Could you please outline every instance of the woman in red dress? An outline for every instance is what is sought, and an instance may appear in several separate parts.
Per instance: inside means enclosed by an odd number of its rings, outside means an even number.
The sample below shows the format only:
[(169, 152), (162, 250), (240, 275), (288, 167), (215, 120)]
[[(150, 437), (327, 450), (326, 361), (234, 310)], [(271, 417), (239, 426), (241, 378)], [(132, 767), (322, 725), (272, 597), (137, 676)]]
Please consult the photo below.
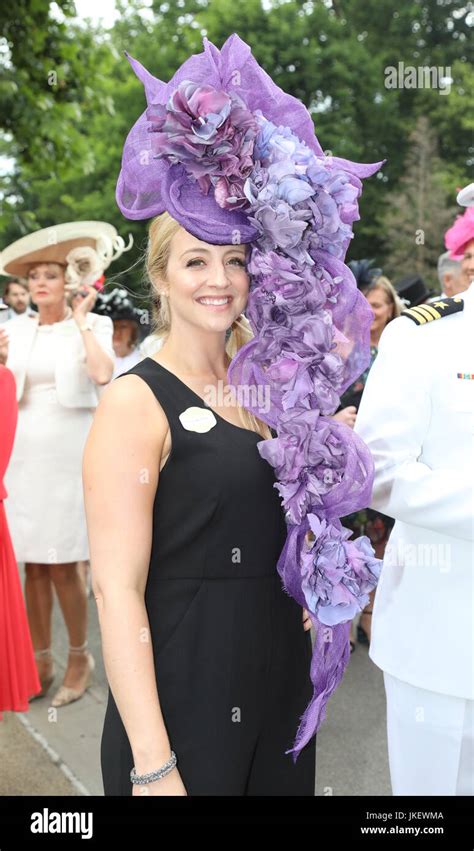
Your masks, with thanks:
[(18, 412), (14, 374), (0, 362), (0, 409), (2, 413), (0, 419), (0, 721), (3, 711), (24, 712), (28, 710), (28, 698), (40, 692), (41, 686), (37, 671), (15, 554), (13, 548), (7, 522), (3, 500), (8, 496), (3, 483), (3, 478), (9, 462), (15, 435)]

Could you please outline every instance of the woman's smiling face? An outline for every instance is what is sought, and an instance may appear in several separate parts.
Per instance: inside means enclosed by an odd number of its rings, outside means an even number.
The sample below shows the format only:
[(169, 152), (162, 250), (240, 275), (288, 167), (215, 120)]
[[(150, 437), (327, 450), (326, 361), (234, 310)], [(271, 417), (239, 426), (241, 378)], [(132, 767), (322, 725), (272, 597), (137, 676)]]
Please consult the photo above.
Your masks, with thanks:
[(391, 305), (387, 296), (382, 288), (375, 288), (370, 291), (366, 297), (374, 313), (374, 317), (371, 328), (371, 332), (381, 332), (393, 315), (393, 305)]
[(203, 242), (189, 233), (181, 227), (171, 239), (166, 282), (157, 282), (158, 289), (167, 292), (172, 319), (178, 318), (208, 331), (225, 332), (242, 312), (247, 304), (249, 288), (249, 277), (246, 267), (246, 244), (230, 245), (216, 245)]

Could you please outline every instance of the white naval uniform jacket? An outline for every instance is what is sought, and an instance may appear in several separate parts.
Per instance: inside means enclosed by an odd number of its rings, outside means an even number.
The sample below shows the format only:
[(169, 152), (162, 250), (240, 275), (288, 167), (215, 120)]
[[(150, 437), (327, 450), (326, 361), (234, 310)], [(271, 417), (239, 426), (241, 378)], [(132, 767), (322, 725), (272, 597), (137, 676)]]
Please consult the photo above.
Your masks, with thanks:
[(443, 694), (474, 699), (474, 595), (473, 568), (474, 468), (473, 436), (474, 430), (474, 283), (460, 296), (464, 301), (464, 310), (417, 326), (410, 318), (402, 316), (390, 322), (381, 336), (378, 353), (367, 380), (354, 428), (371, 450), (376, 468), (371, 506), (396, 519), (387, 548), (375, 599), (369, 656), (379, 668), (410, 684)]
[[(54, 344), (59, 355), (56, 360), (55, 379), (58, 403), (66, 407), (83, 407), (92, 408), (96, 407), (100, 398), (102, 388), (94, 383), (87, 374), (86, 359), (86, 352), (81, 333), (74, 318), (53, 324)], [(8, 322), (3, 325), (9, 336), (9, 346), (7, 366), (15, 375), (17, 390), (17, 401), (23, 396), (28, 361), (38, 327), (38, 314), (33, 317), (25, 316)], [(92, 332), (105, 352), (114, 360), (114, 353), (112, 345), (113, 325), (111, 318), (89, 312), (86, 319), (91, 321)]]

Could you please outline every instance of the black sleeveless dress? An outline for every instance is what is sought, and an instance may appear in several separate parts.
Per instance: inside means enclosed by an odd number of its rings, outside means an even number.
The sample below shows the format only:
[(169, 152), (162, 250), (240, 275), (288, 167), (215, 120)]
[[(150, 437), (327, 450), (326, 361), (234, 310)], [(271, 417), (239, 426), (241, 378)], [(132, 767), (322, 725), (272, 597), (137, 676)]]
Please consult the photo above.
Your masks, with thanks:
[[(276, 566), (286, 538), (286, 525), (272, 467), (260, 456), (256, 446), (262, 436), (232, 424), (215, 413), (216, 424), (205, 433), (185, 429), (178, 416), (190, 406), (213, 410), (178, 377), (149, 357), (123, 374), (136, 374), (149, 385), (167, 416), (173, 448), (160, 474), (153, 511), (152, 548), (145, 597), (150, 626), (159, 699), (170, 743), (177, 756), (177, 766), (188, 795), (314, 795), (315, 769), (315, 736), (304, 748), (295, 764), (287, 751), (293, 744), (299, 721), (313, 692), (309, 674), (312, 649), (310, 632), (303, 629), (301, 607), (284, 590)], [(101, 741), (101, 765), (105, 795), (132, 795), (130, 772), (134, 763), (128, 738), (110, 688)]]

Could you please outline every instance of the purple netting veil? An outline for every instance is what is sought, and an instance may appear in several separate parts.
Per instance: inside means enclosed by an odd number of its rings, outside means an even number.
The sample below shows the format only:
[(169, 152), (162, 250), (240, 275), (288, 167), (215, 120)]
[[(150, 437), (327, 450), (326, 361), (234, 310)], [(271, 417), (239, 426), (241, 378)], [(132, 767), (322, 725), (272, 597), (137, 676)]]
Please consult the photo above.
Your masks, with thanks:
[(277, 566), (285, 590), (309, 611), (316, 633), (310, 675), (315, 690), (297, 731), (292, 753), (294, 760), (324, 720), (327, 701), (342, 678), (349, 656), (349, 621), (367, 604), (369, 592), (376, 586), (381, 567), (366, 536), (351, 541), (339, 518), (370, 504), (374, 468), (368, 450), (352, 430), (332, 418), (344, 390), (364, 371), (370, 360), (370, 328), (373, 314), (344, 261), (358, 211), (363, 179), (378, 171), (383, 163), (361, 164), (324, 154), (314, 132), (313, 120), (303, 104), (277, 87), (252, 56), (249, 46), (234, 33), (219, 50), (204, 37), (204, 52), (187, 59), (167, 84), (155, 78), (136, 60), (127, 57), (145, 88), (147, 108), (132, 128), (125, 143), (116, 196), (121, 211), (129, 219), (144, 219), (168, 211), (187, 231), (206, 242), (216, 244), (250, 243), (248, 269), (251, 279), (246, 315), (255, 337), (234, 356), (228, 372), (229, 383), (245, 394), (246, 408), (275, 429), (278, 437), (257, 443), (261, 456), (273, 466), (289, 532)]

